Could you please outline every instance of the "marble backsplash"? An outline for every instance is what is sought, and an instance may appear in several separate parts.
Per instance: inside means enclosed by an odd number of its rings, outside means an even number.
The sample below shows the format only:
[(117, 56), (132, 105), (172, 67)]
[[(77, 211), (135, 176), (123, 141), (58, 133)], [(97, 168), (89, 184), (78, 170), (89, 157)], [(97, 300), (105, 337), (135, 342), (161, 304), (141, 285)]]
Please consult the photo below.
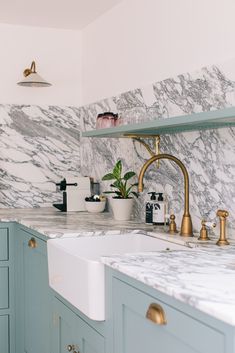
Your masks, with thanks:
[(80, 118), (76, 108), (44, 107), (21, 105), (0, 105), (0, 208), (13, 207), (30, 207), (49, 206), (54, 202), (61, 200), (62, 196), (56, 191), (55, 182), (59, 182), (64, 175), (77, 176), (80, 172)]
[[(94, 129), (97, 114), (106, 111), (118, 112), (124, 124), (153, 119), (165, 119), (180, 115), (223, 108), (235, 105), (235, 61), (205, 68), (191, 74), (187, 73), (155, 83), (146, 87), (127, 92), (83, 107), (60, 107), (52, 106), (44, 107), (21, 105), (0, 105), (0, 132), (1, 136), (0, 171), (0, 207), (31, 207), (48, 206), (61, 199), (60, 193), (56, 192), (54, 183), (58, 181), (65, 175), (89, 175), (100, 181), (103, 175), (113, 167), (117, 159), (122, 159), (125, 170), (133, 169), (138, 173), (145, 160), (149, 158), (149, 154), (140, 144), (129, 139), (93, 139), (80, 137), (80, 131)], [(186, 165), (190, 178), (190, 195), (191, 211), (195, 228), (199, 230), (201, 217), (213, 219), (218, 208), (224, 208), (230, 210), (229, 227), (235, 230), (235, 127), (211, 130), (190, 132), (161, 136), (161, 151), (175, 155)], [(166, 161), (161, 161), (159, 169), (154, 165), (146, 172), (145, 191), (136, 202), (135, 217), (144, 217), (144, 204), (148, 191), (164, 191), (168, 196), (170, 209), (174, 211), (179, 224), (183, 202), (183, 178), (177, 166)], [(102, 190), (107, 189), (108, 185), (102, 184)]]
[[(95, 119), (98, 113), (111, 110), (118, 113), (122, 118), (124, 124), (153, 119), (166, 119), (174, 116), (219, 109), (235, 105), (235, 86), (234, 73), (231, 62), (222, 65), (207, 67), (192, 74), (185, 74), (159, 82), (144, 88), (124, 93), (114, 97), (80, 108), (81, 124), (82, 130), (95, 129)], [(190, 132), (161, 136), (161, 151), (177, 156), (187, 167), (190, 178), (190, 196), (191, 212), (195, 229), (199, 230), (202, 217), (214, 220), (217, 208), (224, 208), (230, 211), (229, 227), (235, 230), (235, 128), (222, 128), (211, 130)], [(138, 172), (149, 155), (143, 146), (128, 139), (86, 139), (81, 140), (81, 172), (94, 175), (99, 181), (103, 174), (112, 168), (117, 159), (122, 159), (125, 169), (132, 169)], [(170, 210), (174, 211), (179, 225), (183, 207), (183, 177), (177, 165), (166, 161), (161, 161), (159, 169), (153, 164), (146, 173), (145, 186), (145, 191), (136, 202), (135, 216), (144, 218), (144, 202), (147, 198), (147, 191), (164, 191), (168, 198)], [(103, 185), (104, 189), (108, 187)]]

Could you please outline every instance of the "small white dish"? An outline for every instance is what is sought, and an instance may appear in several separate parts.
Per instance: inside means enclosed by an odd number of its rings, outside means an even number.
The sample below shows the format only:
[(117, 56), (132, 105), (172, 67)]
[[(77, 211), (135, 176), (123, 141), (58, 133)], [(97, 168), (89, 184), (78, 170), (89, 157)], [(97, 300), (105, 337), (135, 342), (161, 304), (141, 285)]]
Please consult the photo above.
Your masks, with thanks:
[(99, 213), (103, 212), (105, 208), (106, 200), (102, 201), (96, 202), (89, 201), (85, 201), (85, 205), (88, 212), (93, 213)]

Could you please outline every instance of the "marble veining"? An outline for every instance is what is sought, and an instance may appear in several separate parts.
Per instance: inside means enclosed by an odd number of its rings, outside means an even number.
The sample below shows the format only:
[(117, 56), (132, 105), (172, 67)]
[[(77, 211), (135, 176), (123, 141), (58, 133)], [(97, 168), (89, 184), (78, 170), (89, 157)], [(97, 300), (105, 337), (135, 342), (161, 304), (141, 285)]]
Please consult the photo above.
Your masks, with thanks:
[(231, 325), (235, 326), (235, 245), (224, 248), (215, 247), (204, 249), (198, 248), (191, 250), (183, 250), (163, 251), (152, 253), (146, 253), (119, 255), (102, 258), (102, 262), (108, 266), (133, 278), (155, 289), (208, 314)]
[[(61, 200), (61, 194), (56, 192), (54, 183), (66, 175), (89, 175), (100, 181), (103, 175), (110, 170), (118, 159), (122, 159), (125, 170), (133, 169), (138, 173), (142, 165), (149, 156), (146, 150), (136, 142), (126, 139), (98, 139), (80, 138), (80, 131), (94, 129), (97, 115), (105, 110), (119, 113), (121, 125), (155, 119), (169, 119), (174, 116), (235, 106), (235, 82), (234, 59), (229, 62), (205, 67), (195, 72), (183, 74), (170, 78), (81, 107), (66, 107), (50, 106), (44, 107), (24, 105), (0, 105), (0, 208), (33, 207), (46, 207)], [(230, 237), (235, 237), (235, 158), (235, 127), (212, 130), (189, 132), (161, 136), (161, 151), (175, 155), (185, 163), (190, 176), (190, 197), (191, 211), (195, 230), (199, 231), (201, 218), (214, 219), (218, 208), (229, 209), (228, 232)], [(169, 201), (169, 207), (176, 215), (176, 219), (179, 227), (183, 206), (183, 179), (180, 171), (175, 164), (162, 161), (158, 170), (153, 166), (147, 171), (145, 181), (145, 191), (135, 203), (134, 218), (144, 220), (144, 203), (147, 198), (147, 191), (164, 191)], [(110, 185), (103, 182), (100, 189), (106, 190)]]
[(14, 209), (0, 209), (0, 222), (16, 222), (40, 233), (49, 238), (68, 237), (113, 235), (128, 233), (147, 234), (147, 232), (156, 231), (156, 227), (150, 226), (137, 221), (128, 221), (126, 222), (114, 221), (110, 213), (106, 212), (95, 215), (87, 212), (76, 212), (64, 213), (51, 207), (42, 207), (44, 208)]
[(56, 193), (55, 182), (59, 182), (64, 175), (77, 176), (80, 172), (80, 118), (77, 112), (76, 108), (48, 107), (8, 105), (0, 105), (0, 147), (1, 151), (0, 158), (0, 207), (38, 207), (41, 205), (48, 206), (55, 202), (59, 201), (60, 195)]
[[(122, 125), (152, 119), (165, 119), (174, 116), (224, 108), (235, 105), (235, 90), (234, 71), (231, 62), (204, 68), (193, 73), (187, 73), (155, 83), (146, 87), (127, 92), (111, 98), (81, 108), (81, 130), (89, 130), (95, 128), (95, 119), (100, 109), (118, 112), (122, 120)], [(190, 201), (194, 227), (199, 232), (202, 218), (214, 220), (217, 208), (224, 208), (229, 210), (228, 231), (230, 237), (235, 237), (235, 162), (234, 158), (235, 150), (235, 128), (224, 128), (212, 130), (188, 132), (161, 136), (161, 151), (175, 155), (186, 165), (190, 178)], [(87, 172), (99, 180), (115, 163), (118, 159), (122, 159), (125, 169), (132, 169), (138, 172), (145, 161), (149, 156), (145, 149), (136, 142), (125, 139), (94, 139), (82, 138), (81, 143), (81, 172)], [(163, 192), (167, 195), (169, 202), (169, 209), (175, 213), (177, 222), (179, 227), (183, 208), (183, 179), (181, 172), (175, 164), (163, 161), (158, 169), (153, 165), (147, 172), (145, 178), (145, 191), (137, 201), (134, 216), (144, 220), (144, 203), (148, 197), (146, 193), (153, 190)], [(108, 189), (108, 183), (102, 183), (103, 190)]]
[(49, 238), (60, 238), (69, 237), (92, 236), (115, 235), (130, 233), (137, 234), (150, 235), (171, 242), (183, 245), (191, 248), (193, 247), (216, 244), (213, 236), (211, 241), (202, 243), (197, 240), (198, 236), (196, 233), (194, 238), (184, 238), (178, 235), (172, 236), (165, 232), (164, 227), (143, 224), (140, 220), (135, 220), (123, 222), (113, 220), (112, 216), (113, 215), (107, 212), (96, 214), (85, 212), (75, 212), (65, 213), (50, 207), (45, 207), (41, 208), (31, 208), (27, 209), (23, 208), (17, 209), (0, 209), (0, 222), (16, 222), (40, 233)]

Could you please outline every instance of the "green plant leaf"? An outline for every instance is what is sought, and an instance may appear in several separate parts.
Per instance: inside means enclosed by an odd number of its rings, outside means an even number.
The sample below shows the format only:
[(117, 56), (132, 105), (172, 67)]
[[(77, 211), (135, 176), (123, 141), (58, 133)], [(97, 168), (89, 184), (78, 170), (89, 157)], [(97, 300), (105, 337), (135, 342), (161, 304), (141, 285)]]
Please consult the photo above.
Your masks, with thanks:
[(139, 194), (136, 192), (132, 191), (132, 192), (129, 193), (133, 195), (137, 198), (139, 197)]
[(102, 193), (107, 194), (113, 194), (117, 192), (115, 191), (105, 191)]
[(121, 177), (122, 168), (122, 164), (121, 159), (120, 161), (119, 159), (114, 167), (112, 174), (114, 175), (116, 179), (120, 179)]
[(116, 190), (115, 194), (121, 197), (122, 197), (122, 196), (121, 192), (117, 191)]
[(113, 173), (109, 173), (105, 175), (102, 177), (103, 182), (104, 181), (109, 180), (113, 180), (116, 179), (116, 178)]
[(122, 189), (123, 185), (122, 181), (118, 180), (116, 180), (112, 185), (117, 188), (120, 189)]
[(130, 172), (125, 173), (124, 178), (123, 176), (124, 180), (128, 180), (135, 176), (136, 174), (136, 173), (132, 171), (128, 171)]
[(127, 188), (126, 191), (126, 197), (128, 197), (132, 189), (132, 186), (131, 186)]

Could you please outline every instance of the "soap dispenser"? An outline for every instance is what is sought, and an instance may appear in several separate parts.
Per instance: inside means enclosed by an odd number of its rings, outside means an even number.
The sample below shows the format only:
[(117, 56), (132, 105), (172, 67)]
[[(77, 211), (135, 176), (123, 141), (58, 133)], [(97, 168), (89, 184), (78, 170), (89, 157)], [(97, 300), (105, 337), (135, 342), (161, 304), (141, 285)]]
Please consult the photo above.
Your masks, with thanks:
[(146, 202), (145, 207), (145, 223), (148, 224), (153, 224), (153, 209), (154, 205), (156, 202), (156, 193), (154, 192), (147, 193), (151, 195), (150, 200)]
[(157, 225), (162, 226), (165, 224), (166, 206), (166, 202), (165, 202), (163, 197), (163, 193), (155, 193), (155, 196), (158, 195), (158, 197), (153, 206), (152, 219), (153, 224)]

